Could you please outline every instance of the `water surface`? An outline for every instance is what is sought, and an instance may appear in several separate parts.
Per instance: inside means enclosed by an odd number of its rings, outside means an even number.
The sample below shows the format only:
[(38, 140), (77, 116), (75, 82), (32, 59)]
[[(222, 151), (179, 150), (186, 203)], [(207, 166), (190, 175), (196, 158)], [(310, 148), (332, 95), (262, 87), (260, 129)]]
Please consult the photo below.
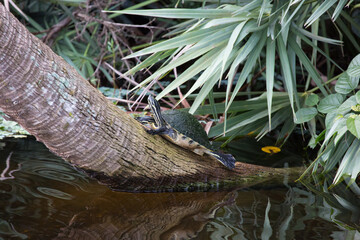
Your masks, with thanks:
[(43, 145), (33, 140), (5, 140), (0, 145), (0, 238), (5, 239), (359, 239), (360, 235), (357, 230), (360, 222), (358, 198), (347, 191), (334, 194), (317, 194), (308, 190), (300, 184), (290, 186), (285, 179), (283, 185), (270, 188), (255, 187), (250, 189), (240, 189), (229, 192), (193, 192), (171, 193), (126, 193), (113, 191), (91, 179), (48, 151)]

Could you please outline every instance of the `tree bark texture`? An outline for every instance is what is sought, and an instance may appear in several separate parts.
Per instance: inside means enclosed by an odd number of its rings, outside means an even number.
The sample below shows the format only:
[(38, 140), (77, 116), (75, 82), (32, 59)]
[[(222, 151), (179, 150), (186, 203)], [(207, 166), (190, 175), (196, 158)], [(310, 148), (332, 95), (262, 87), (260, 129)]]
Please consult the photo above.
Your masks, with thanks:
[[(0, 4), (0, 109), (12, 118), (44, 144), (53, 152), (77, 167), (84, 170), (102, 182), (116, 189), (126, 191), (153, 191), (206, 189), (214, 187), (234, 185), (250, 185), (276, 178), (282, 178), (287, 170), (267, 168), (240, 163), (236, 164), (235, 170), (228, 170), (219, 163), (206, 157), (201, 157), (174, 145), (160, 137), (147, 134), (139, 123), (108, 101), (104, 96), (77, 73), (75, 69), (67, 63), (27, 30), (19, 21)], [(292, 177), (297, 177), (301, 170), (297, 170), (292, 173)]]

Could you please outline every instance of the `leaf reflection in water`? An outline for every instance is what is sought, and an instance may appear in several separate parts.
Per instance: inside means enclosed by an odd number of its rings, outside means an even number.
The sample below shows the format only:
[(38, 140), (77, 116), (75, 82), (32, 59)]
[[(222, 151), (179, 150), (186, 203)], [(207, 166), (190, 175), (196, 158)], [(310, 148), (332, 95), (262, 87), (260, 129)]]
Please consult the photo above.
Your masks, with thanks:
[[(5, 169), (1, 172), (0, 177), (0, 181), (6, 180), (9, 179), (13, 179), (15, 178), (12, 174), (15, 172), (19, 171), (21, 168), (21, 164), (16, 165), (18, 166), (17, 169), (16, 169), (9, 171), (10, 167), (10, 161), (12, 154), (12, 152), (11, 151), (6, 160), (6, 165)], [(6, 175), (9, 170), (8, 177), (6, 177)]]

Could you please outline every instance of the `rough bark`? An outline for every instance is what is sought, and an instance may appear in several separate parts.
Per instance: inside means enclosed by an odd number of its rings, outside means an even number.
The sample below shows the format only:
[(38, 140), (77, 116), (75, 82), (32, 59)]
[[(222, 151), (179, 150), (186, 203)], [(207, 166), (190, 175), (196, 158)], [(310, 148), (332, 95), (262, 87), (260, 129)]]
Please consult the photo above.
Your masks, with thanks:
[[(38, 39), (27, 31), (25, 27), (0, 4), (0, 109), (20, 124), (53, 152), (113, 188), (126, 191), (145, 191), (207, 189), (211, 187), (242, 185), (251, 185), (271, 179), (282, 178), (287, 172), (286, 170), (261, 167), (237, 162), (235, 170), (231, 171), (225, 168), (221, 164), (206, 157), (200, 157), (176, 146), (157, 136), (152, 136), (146, 133), (139, 123), (113, 105), (84, 79), (68, 64)], [(292, 177), (297, 177), (301, 170), (297, 169), (292, 172)]]

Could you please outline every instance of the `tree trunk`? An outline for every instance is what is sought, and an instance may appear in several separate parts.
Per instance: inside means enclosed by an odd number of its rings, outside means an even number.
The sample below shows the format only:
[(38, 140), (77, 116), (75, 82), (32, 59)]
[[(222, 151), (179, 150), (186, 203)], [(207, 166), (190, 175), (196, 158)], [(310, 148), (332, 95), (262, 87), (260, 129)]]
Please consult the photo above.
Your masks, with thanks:
[[(111, 103), (84, 79), (67, 63), (37, 38), (28, 32), (26, 28), (0, 4), (0, 109), (12, 118), (44, 144), (53, 152), (77, 167), (84, 170), (97, 179), (113, 188), (125, 191), (150, 191), (208, 189), (209, 187), (250, 185), (276, 178), (282, 178), (286, 170), (261, 167), (237, 162), (235, 170), (228, 170), (219, 163), (206, 157), (201, 157), (174, 145), (160, 137), (147, 134), (139, 123)], [(292, 173), (292, 177), (298, 177), (301, 170), (297, 169)]]

